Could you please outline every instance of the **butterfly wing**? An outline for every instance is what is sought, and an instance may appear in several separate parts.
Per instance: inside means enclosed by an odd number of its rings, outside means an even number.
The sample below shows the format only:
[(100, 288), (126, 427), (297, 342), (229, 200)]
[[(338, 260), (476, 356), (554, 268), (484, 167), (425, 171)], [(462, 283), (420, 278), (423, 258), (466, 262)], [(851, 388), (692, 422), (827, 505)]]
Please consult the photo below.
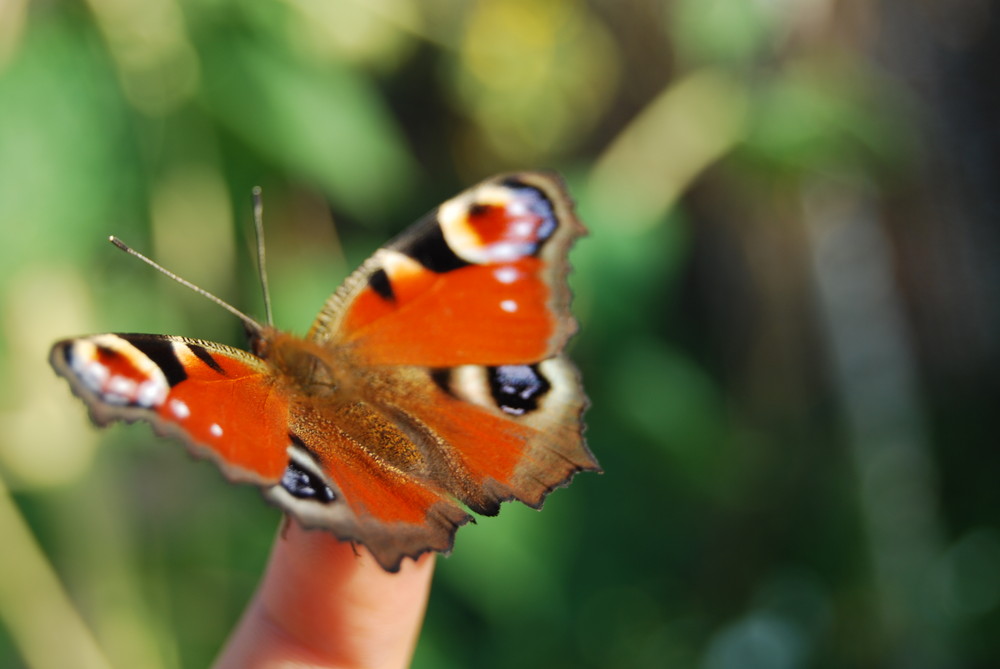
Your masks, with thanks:
[(392, 388), (371, 399), (371, 405), (393, 418), (421, 445), (421, 449), (434, 464), (434, 479), (444, 484), (449, 492), (477, 513), (495, 516), (502, 501), (517, 499), (534, 508), (540, 508), (548, 492), (566, 483), (579, 471), (599, 469), (596, 461), (583, 442), (581, 417), (587, 405), (576, 369), (565, 357), (560, 355), (529, 365), (467, 365), (432, 369), (411, 367), (383, 370), (386, 385)]
[(557, 355), (578, 326), (569, 311), (570, 293), (566, 282), (568, 248), (585, 230), (574, 215), (571, 202), (557, 176), (538, 173), (499, 176), (475, 186), (437, 208), (363, 264), (325, 304), (308, 337), (319, 343), (352, 347), (372, 365), (415, 365), (441, 367), (468, 364), (529, 364)]
[(288, 400), (275, 390), (272, 372), (266, 362), (247, 352), (206, 341), (170, 336), (138, 334), (102, 334), (61, 341), (52, 346), (50, 361), (56, 372), (68, 380), (74, 393), (86, 402), (92, 421), (101, 426), (116, 420), (150, 422), (160, 435), (181, 437), (196, 455), (214, 460), (230, 480), (268, 485), (280, 482), (288, 463)]
[(569, 311), (570, 293), (566, 281), (568, 248), (584, 231), (557, 176), (527, 173), (492, 178), (448, 201), (373, 256), (327, 301), (308, 338), (320, 346), (351, 353), (366, 380), (357, 400), (369, 412), (399, 427), (421, 463), (421, 475), (481, 514), (496, 514), (501, 500), (518, 499), (537, 509), (551, 490), (567, 483), (577, 471), (600, 469), (583, 441), (581, 417), (587, 403), (575, 368), (560, 352), (577, 325)]

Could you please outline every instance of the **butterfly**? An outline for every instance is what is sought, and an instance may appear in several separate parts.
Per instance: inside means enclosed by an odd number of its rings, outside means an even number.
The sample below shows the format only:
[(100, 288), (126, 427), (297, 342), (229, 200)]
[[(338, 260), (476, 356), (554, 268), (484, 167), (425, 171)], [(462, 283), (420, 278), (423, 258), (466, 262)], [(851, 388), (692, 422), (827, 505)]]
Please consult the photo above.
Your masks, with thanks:
[(342, 540), (363, 544), (386, 571), (397, 571), (404, 557), (451, 550), (457, 528), (473, 518), (468, 511), (495, 516), (502, 501), (517, 500), (538, 509), (552, 489), (568, 484), (577, 472), (601, 470), (583, 438), (582, 416), (587, 404), (578, 372), (562, 350), (578, 326), (570, 311), (567, 252), (585, 231), (561, 180), (555, 174), (527, 172), (498, 176), (478, 184), (439, 206), (364, 262), (326, 302), (304, 338), (246, 318), (250, 352), (213, 342), (179, 336), (147, 334), (100, 334), (58, 341), (52, 348), (49, 362), (86, 404), (93, 423), (148, 421), (160, 436), (180, 437), (194, 454), (214, 461), (229, 481), (259, 485), (265, 498), (305, 527), (326, 529)]

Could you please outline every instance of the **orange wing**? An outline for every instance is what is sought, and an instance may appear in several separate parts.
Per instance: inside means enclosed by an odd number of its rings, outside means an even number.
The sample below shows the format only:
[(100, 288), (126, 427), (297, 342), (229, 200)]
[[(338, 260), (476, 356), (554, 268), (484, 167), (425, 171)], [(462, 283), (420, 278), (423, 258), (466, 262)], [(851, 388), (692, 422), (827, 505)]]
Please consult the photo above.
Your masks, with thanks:
[(531, 364), (557, 354), (577, 327), (569, 311), (570, 294), (566, 281), (568, 248), (585, 231), (573, 213), (571, 203), (560, 180), (553, 175), (526, 173), (493, 178), (448, 201), (368, 260), (326, 303), (308, 337), (320, 344), (351, 347), (359, 357), (372, 365), (416, 365), (440, 367), (468, 364)]
[(151, 422), (158, 434), (181, 437), (196, 455), (215, 460), (230, 480), (268, 485), (280, 482), (288, 462), (288, 399), (275, 390), (271, 368), (262, 360), (246, 352), (210, 342), (179, 337), (133, 334), (103, 334), (57, 342), (49, 358), (55, 370), (69, 381), (72, 389), (88, 406), (92, 420), (100, 426), (115, 420)]

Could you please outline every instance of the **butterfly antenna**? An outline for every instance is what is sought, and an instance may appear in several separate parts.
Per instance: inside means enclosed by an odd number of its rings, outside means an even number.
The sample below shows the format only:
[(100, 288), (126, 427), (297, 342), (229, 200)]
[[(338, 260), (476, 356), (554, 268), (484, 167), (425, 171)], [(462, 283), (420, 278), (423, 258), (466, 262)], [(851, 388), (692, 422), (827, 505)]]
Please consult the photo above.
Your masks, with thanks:
[(109, 241), (121, 250), (141, 260), (166, 276), (207, 298), (228, 311), (240, 319), (253, 331), (259, 333), (265, 328), (255, 320), (213, 294), (186, 280), (175, 274), (139, 252), (131, 248), (115, 236), (110, 236)]
[(273, 327), (273, 317), (266, 268), (264, 235), (262, 218), (263, 206), (260, 186), (255, 186), (252, 190), (252, 199), (254, 226), (257, 245), (257, 264), (259, 279), (261, 284), (267, 324)]

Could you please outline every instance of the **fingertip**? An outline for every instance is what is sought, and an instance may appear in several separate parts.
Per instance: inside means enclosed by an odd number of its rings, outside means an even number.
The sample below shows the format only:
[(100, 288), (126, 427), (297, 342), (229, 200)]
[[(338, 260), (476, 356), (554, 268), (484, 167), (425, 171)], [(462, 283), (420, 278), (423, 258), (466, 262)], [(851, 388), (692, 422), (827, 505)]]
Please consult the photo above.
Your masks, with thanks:
[[(363, 546), (340, 541), (325, 531), (304, 530), (295, 522), (287, 521), (276, 540), (263, 582), (220, 662), (220, 666), (268, 666), (264, 663), (247, 664), (247, 657), (282, 654), (288, 659), (348, 667), (405, 667), (412, 653), (423, 617), (433, 572), (434, 556), (428, 553), (415, 560), (405, 559), (398, 573), (387, 573)], [(256, 646), (251, 656), (241, 652), (235, 663), (227, 663), (232, 648), (246, 649)]]

